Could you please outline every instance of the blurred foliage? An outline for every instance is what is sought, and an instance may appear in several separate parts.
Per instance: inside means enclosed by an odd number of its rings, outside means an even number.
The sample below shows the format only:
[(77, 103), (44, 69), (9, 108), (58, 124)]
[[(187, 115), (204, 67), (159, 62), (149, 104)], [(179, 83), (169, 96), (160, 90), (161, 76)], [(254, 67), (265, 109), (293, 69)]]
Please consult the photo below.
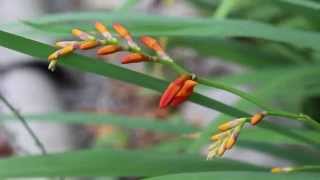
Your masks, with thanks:
[[(91, 32), (92, 23), (98, 20), (109, 25), (114, 22), (121, 22), (136, 36), (145, 34), (157, 37), (168, 37), (167, 49), (184, 48), (193, 50), (197, 55), (197, 60), (218, 58), (224, 62), (231, 63), (243, 69), (242, 73), (238, 73), (219, 77), (208, 77), (231, 86), (248, 86), (248, 93), (253, 94), (280, 109), (298, 113), (303, 112), (319, 121), (320, 87), (319, 75), (320, 71), (320, 43), (319, 22), (320, 3), (313, 0), (232, 0), (231, 7), (224, 9), (224, 17), (215, 18), (214, 14), (226, 0), (189, 0), (188, 2), (200, 13), (200, 17), (171, 17), (139, 13), (131, 9), (138, 1), (129, 1), (114, 12), (84, 12), (49, 15), (37, 18), (0, 26), (0, 45), (13, 50), (43, 59), (54, 49), (50, 46), (26, 38), (33, 34), (49, 36), (59, 39), (69, 36), (71, 28), (78, 27)], [(275, 180), (282, 179), (317, 179), (318, 172), (287, 175), (272, 175), (263, 168), (225, 159), (206, 162), (196, 156), (208, 142), (210, 136), (217, 128), (218, 124), (231, 118), (244, 116), (258, 110), (242, 98), (235, 104), (230, 106), (195, 92), (190, 101), (223, 113), (207, 126), (202, 128), (192, 126), (184, 122), (180, 116), (162, 122), (158, 119), (123, 116), (112, 114), (99, 115), (86, 113), (71, 113), (61, 112), (37, 115), (25, 115), (28, 120), (46, 119), (48, 121), (68, 123), (99, 124), (113, 125), (124, 129), (100, 139), (96, 146), (107, 150), (92, 150), (51, 155), (7, 159), (0, 161), (0, 177), (43, 176), (56, 176), (60, 175), (75, 176), (160, 176), (150, 179), (213, 179), (241, 179), (254, 178)], [(260, 127), (245, 129), (239, 139), (239, 147), (256, 150), (300, 165), (319, 163), (319, 155), (320, 133), (304, 124), (292, 125), (289, 120), (278, 123), (274, 121), (263, 122)], [(143, 74), (89, 57), (75, 54), (61, 58), (61, 65), (123, 81), (157, 91), (162, 91), (169, 82), (153, 77), (152, 73)], [(172, 136), (140, 151), (116, 150), (119, 148), (124, 149), (130, 135), (125, 133), (126, 129), (142, 129), (156, 133), (165, 133)], [(200, 138), (189, 139), (186, 134), (199, 132)], [(0, 120), (11, 119), (11, 116), (3, 115)], [(199, 92), (205, 92), (206, 88), (199, 86)], [(5, 32), (13, 29), (17, 34)]]

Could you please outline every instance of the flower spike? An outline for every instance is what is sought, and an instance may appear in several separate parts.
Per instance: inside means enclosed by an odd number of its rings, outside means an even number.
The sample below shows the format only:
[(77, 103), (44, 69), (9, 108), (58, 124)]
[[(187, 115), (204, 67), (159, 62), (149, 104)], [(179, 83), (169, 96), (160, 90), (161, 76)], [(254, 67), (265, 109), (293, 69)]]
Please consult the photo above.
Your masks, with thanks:
[(225, 152), (226, 151), (231, 149), (235, 144), (237, 140), (240, 133), (240, 131), (244, 125), (248, 120), (248, 118), (241, 118), (230, 121), (229, 121), (219, 126), (220, 133), (212, 135), (211, 140), (215, 142), (213, 144), (209, 146), (208, 150), (209, 150), (207, 157), (207, 159), (210, 159), (217, 156), (222, 156)]
[(129, 54), (123, 57), (121, 63), (124, 64), (135, 63), (145, 61), (149, 61), (150, 59), (150, 57), (144, 55), (139, 53), (133, 53)]
[(165, 108), (170, 105), (170, 104), (176, 95), (183, 86), (186, 81), (191, 79), (191, 76), (189, 75), (182, 75), (177, 78), (177, 79), (170, 83), (166, 90), (164, 92), (162, 96), (161, 97), (159, 105), (160, 108)]

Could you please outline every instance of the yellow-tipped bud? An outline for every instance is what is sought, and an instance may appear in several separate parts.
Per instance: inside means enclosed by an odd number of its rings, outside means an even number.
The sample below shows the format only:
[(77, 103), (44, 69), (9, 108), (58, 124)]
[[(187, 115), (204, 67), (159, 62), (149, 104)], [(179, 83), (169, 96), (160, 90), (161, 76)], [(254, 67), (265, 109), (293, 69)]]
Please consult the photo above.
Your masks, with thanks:
[(217, 128), (221, 131), (226, 131), (235, 127), (243, 123), (244, 121), (245, 123), (246, 118), (240, 118), (238, 119), (234, 119), (236, 120), (229, 121), (225, 123), (224, 123)]
[(271, 169), (271, 172), (274, 173), (286, 173), (294, 170), (294, 168), (290, 167), (275, 167)]
[(229, 138), (228, 137), (227, 141), (225, 145), (225, 148), (229, 150), (230, 149), (231, 149), (236, 142), (237, 138), (234, 134), (231, 134)]
[(67, 46), (72, 45), (75, 49), (79, 44), (79, 42), (77, 41), (58, 41), (60, 42), (56, 42), (55, 45), (56, 47), (63, 48)]
[(250, 121), (252, 125), (255, 125), (262, 121), (265, 115), (265, 113), (257, 113), (251, 117)]
[(227, 131), (223, 132), (212, 135), (210, 139), (213, 141), (216, 141), (221, 139), (225, 137), (230, 134), (230, 131)]
[(73, 29), (72, 32), (73, 35), (81, 39), (82, 40), (95, 40), (95, 37), (87, 33), (82, 31), (79, 29)]
[(221, 157), (222, 155), (223, 157), (223, 153), (224, 154), (226, 150), (225, 145), (227, 141), (225, 139), (219, 147), (217, 153), (217, 155)]
[(58, 59), (58, 58), (71, 52), (75, 49), (74, 48), (72, 45), (68, 45), (68, 46), (63, 47), (65, 48), (60, 49), (49, 55), (48, 60), (50, 61)]
[(95, 40), (88, 40), (80, 44), (80, 49), (84, 50), (94, 48), (99, 45), (101, 44), (97, 41)]

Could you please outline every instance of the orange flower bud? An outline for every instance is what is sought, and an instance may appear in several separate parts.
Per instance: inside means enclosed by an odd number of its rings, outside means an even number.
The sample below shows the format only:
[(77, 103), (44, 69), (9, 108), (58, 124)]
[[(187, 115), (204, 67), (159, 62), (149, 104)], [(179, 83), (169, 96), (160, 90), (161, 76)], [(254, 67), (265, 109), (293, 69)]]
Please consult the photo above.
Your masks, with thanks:
[(233, 128), (239, 125), (245, 121), (247, 119), (243, 118), (238, 118), (240, 119), (234, 119), (236, 120), (229, 121), (225, 123), (224, 123), (217, 128), (221, 131), (225, 131)]
[(115, 23), (112, 25), (115, 30), (119, 35), (121, 37), (127, 40), (128, 41), (132, 41), (132, 38), (129, 32), (124, 26), (119, 23)]
[(106, 55), (114, 53), (122, 50), (123, 49), (119, 46), (115, 45), (108, 45), (104, 46), (102, 48), (98, 49), (97, 54), (100, 55)]
[(98, 41), (94, 40), (88, 40), (86, 41), (82, 43), (81, 43), (79, 47), (80, 47), (80, 49), (84, 50), (94, 48), (100, 44)]
[(188, 97), (193, 93), (193, 89), (197, 84), (198, 83), (192, 80), (187, 80), (184, 84), (183, 86), (176, 95), (173, 99), (171, 103), (171, 104), (173, 107), (177, 107), (179, 105), (183, 102), (187, 100)]
[(177, 79), (170, 83), (166, 90), (164, 92), (162, 96), (161, 97), (159, 105), (160, 108), (164, 108), (168, 106), (172, 101), (173, 99), (179, 91), (183, 86), (185, 82), (186, 81), (192, 78), (188, 75), (182, 75), (177, 78)]
[(213, 141), (216, 141), (225, 137), (230, 134), (230, 131), (224, 131), (226, 132), (222, 132), (217, 134), (212, 135), (210, 139)]
[(157, 40), (149, 36), (142, 36), (140, 39), (140, 40), (144, 45), (157, 52), (160, 53), (164, 52)]
[(130, 54), (129, 54), (123, 57), (121, 62), (122, 64), (135, 63), (145, 61), (149, 61), (150, 59), (149, 57), (139, 53), (132, 53)]
[(82, 40), (94, 40), (95, 38), (95, 37), (87, 33), (82, 31), (79, 29), (72, 29), (72, 34), (77, 37), (81, 39)]
[(71, 45), (67, 45), (69, 46), (65, 46), (64, 48), (60, 49), (49, 55), (48, 59), (49, 61), (56, 60), (61, 56), (69, 53), (73, 51), (74, 49), (75, 48)]
[(225, 145), (227, 141), (228, 140), (224, 140), (218, 149), (217, 155), (219, 156), (223, 156), (223, 155), (227, 149), (226, 150)]
[(100, 33), (109, 32), (107, 28), (100, 22), (96, 22), (95, 25), (95, 27)]
[(112, 36), (108, 29), (100, 22), (96, 22), (95, 25), (95, 27), (97, 30), (98, 31), (102, 34), (102, 36), (109, 40), (113, 37)]
[(265, 114), (263, 113), (257, 113), (251, 117), (251, 124), (254, 125), (258, 124), (260, 122), (262, 122), (260, 121), (264, 118)]
[(231, 149), (236, 142), (237, 138), (234, 134), (231, 134), (226, 143), (225, 146), (226, 149)]

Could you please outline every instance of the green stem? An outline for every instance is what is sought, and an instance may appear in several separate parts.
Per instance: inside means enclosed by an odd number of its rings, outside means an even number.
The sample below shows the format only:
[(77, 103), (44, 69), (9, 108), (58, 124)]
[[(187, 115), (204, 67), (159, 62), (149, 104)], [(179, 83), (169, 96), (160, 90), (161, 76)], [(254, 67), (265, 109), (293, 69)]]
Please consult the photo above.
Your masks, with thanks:
[(318, 171), (316, 172), (320, 171), (320, 165), (304, 165), (306, 166), (293, 167), (292, 171), (290, 172), (305, 171)]
[(319, 123), (310, 117), (304, 114), (296, 114), (287, 112), (279, 111), (268, 111), (266, 112), (268, 116), (273, 116), (289, 118), (296, 119), (296, 120), (304, 122), (315, 128), (320, 129), (320, 123)]
[(227, 91), (231, 93), (239, 96), (251, 102), (261, 108), (267, 111), (272, 109), (266, 105), (258, 99), (256, 97), (252, 96), (249, 94), (242, 91), (229, 86), (225, 85), (224, 84), (213, 81), (203, 78), (198, 77), (197, 80), (198, 83), (208, 86)]
[(222, 1), (215, 12), (214, 13), (212, 17), (218, 19), (224, 19), (229, 13), (234, 6), (236, 4), (237, 0), (222, 0)]
[(192, 74), (189, 72), (184, 68), (176, 63), (172, 61), (164, 60), (160, 59), (155, 62), (162, 64), (163, 65), (167, 65), (171, 67), (176, 73), (181, 74)]

